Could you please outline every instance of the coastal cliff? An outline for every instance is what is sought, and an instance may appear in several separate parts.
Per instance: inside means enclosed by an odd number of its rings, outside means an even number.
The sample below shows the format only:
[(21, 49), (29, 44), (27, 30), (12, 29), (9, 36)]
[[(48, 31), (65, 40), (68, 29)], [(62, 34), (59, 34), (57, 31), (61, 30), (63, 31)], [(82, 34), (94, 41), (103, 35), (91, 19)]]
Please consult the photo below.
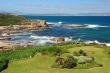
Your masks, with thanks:
[[(11, 45), (9, 45), (10, 43), (11, 38), (12, 40), (12, 36), (15, 36), (23, 33), (24, 30), (26, 30), (26, 32), (30, 32), (35, 30), (36, 31), (40, 31), (38, 30), (43, 29), (49, 26), (47, 25), (45, 20), (33, 20), (25, 18), (21, 16), (14, 15), (10, 14), (5, 14), (1, 13), (3, 14), (0, 13), (0, 45), (1, 49), (0, 50), (4, 50), (5, 47), (7, 51), (7, 46), (9, 50)], [(17, 30), (21, 30), (23, 32), (18, 32)]]
[(11, 14), (6, 14), (0, 13), (0, 26), (6, 26), (10, 25), (23, 24), (29, 24), (30, 20), (25, 18), (24, 17)]
[(25, 18), (21, 16), (14, 15), (10, 14), (6, 14), (0, 13), (0, 31), (3, 31), (9, 29), (13, 29), (17, 30), (15, 29), (20, 30), (29, 30), (41, 27), (48, 27), (48, 25), (47, 25), (45, 20), (32, 20)]

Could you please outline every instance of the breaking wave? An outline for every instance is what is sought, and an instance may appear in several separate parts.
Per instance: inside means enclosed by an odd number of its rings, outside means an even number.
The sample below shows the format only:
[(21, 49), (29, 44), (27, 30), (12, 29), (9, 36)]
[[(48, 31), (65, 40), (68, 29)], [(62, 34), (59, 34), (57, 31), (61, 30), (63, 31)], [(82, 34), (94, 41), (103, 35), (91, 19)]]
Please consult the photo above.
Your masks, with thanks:
[(101, 45), (105, 45), (109, 47), (110, 45), (110, 43), (106, 43), (100, 42), (97, 40), (92, 41), (88, 40), (90, 41), (85, 41), (85, 44), (89, 44), (93, 43)]
[[(50, 44), (59, 43), (56, 41), (52, 39), (58, 38), (59, 37), (47, 36), (39, 36), (31, 35), (30, 38), (33, 39), (34, 39), (34, 41), (37, 45), (41, 45)], [(72, 38), (66, 37), (64, 37), (64, 42), (68, 42), (72, 41)]]
[[(83, 24), (86, 26), (82, 27), (79, 28), (103, 28), (110, 27), (110, 26), (106, 26), (97, 24)], [(48, 25), (53, 26), (61, 26), (67, 24), (63, 22), (47, 22)]]
[(55, 26), (60, 26), (64, 23), (62, 22), (47, 22), (48, 25)]
[[(53, 40), (53, 39), (58, 37), (48, 36), (37, 36), (31, 35), (30, 37), (31, 39), (35, 39), (34, 42), (34, 44), (41, 45), (52, 44), (59, 43)], [(104, 43), (106, 42), (102, 43), (104, 42), (100, 42), (97, 40), (92, 41), (88, 40), (90, 41), (84, 41), (85, 44), (89, 44), (93, 43), (101, 45), (105, 45), (109, 47), (110, 45), (110, 43)], [(64, 42), (73, 42), (75, 40), (71, 37), (64, 37)]]
[(104, 26), (96, 24), (92, 25), (94, 24), (83, 24), (86, 25), (85, 28), (95, 28), (106, 27), (110, 27), (108, 26)]

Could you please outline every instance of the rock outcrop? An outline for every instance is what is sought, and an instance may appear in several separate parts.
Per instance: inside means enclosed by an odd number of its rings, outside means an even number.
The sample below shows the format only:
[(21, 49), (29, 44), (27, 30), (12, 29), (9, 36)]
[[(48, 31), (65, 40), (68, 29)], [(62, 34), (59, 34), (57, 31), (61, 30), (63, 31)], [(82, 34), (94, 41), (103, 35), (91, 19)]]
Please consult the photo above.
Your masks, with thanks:
[(56, 37), (51, 40), (54, 41), (57, 43), (61, 43), (65, 42), (65, 38), (63, 37)]
[(24, 30), (30, 30), (41, 27), (48, 27), (48, 25), (47, 25), (45, 20), (32, 20), (30, 23), (30, 25), (13, 25), (13, 29)]
[(31, 23), (32, 26), (37, 27), (47, 27), (49, 25), (47, 25), (45, 20), (33, 20)]

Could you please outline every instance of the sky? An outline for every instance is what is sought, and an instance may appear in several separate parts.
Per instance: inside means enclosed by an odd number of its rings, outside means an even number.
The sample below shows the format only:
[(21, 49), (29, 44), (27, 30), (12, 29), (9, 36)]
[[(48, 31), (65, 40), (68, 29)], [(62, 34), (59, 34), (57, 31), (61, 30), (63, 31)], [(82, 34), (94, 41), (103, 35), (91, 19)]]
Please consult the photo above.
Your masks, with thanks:
[(31, 14), (58, 14), (56, 13), (62, 14), (60, 13), (66, 14), (70, 14), (85, 13), (110, 13), (110, 0), (0, 0), (0, 11), (14, 12), (18, 13)]

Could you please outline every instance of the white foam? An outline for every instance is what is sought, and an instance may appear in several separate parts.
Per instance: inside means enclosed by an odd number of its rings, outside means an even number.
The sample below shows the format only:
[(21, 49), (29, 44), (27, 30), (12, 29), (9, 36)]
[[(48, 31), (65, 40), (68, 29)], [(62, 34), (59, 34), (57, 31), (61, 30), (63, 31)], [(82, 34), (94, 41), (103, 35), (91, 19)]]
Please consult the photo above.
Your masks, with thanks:
[(34, 45), (45, 45), (49, 43), (51, 44), (56, 43), (51, 40), (52, 39), (55, 37), (45, 36), (39, 36), (31, 35), (30, 38), (33, 39), (34, 39), (33, 42)]
[(31, 35), (30, 37), (34, 39), (43, 40), (49, 40), (54, 38), (55, 37), (43, 36), (35, 36)]
[(106, 46), (110, 46), (110, 43), (105, 43)]
[(106, 27), (110, 27), (108, 26), (104, 26), (96, 24), (92, 25), (94, 24), (83, 24), (88, 26), (84, 27), (87, 28), (95, 28)]
[(101, 45), (101, 44), (104, 45), (108, 46), (109, 48), (110, 44), (110, 43), (104, 43), (97, 41), (99, 40), (95, 40), (93, 41), (85, 41), (85, 44), (92, 44), (93, 43)]
[(69, 37), (65, 37), (65, 42), (71, 42), (73, 40), (72, 37), (68, 38)]
[(45, 45), (49, 43), (51, 43), (49, 44), (55, 43), (50, 40), (36, 40), (32, 42), (34, 43), (32, 44), (37, 45)]
[(58, 22), (59, 24), (63, 24), (63, 22)]
[(60, 21), (58, 22), (47, 22), (47, 24), (62, 24), (64, 23)]
[[(35, 40), (35, 42), (38, 42), (36, 43), (40, 45), (41, 44), (53, 43), (51, 44), (57, 43), (61, 43), (52, 39), (56, 38), (57, 37), (49, 36), (37, 36), (31, 35), (30, 38)], [(64, 41), (65, 40), (64, 42), (69, 42), (72, 41), (72, 38), (64, 37)]]
[(55, 26), (60, 26), (64, 23), (62, 22), (47, 22), (48, 25)]

